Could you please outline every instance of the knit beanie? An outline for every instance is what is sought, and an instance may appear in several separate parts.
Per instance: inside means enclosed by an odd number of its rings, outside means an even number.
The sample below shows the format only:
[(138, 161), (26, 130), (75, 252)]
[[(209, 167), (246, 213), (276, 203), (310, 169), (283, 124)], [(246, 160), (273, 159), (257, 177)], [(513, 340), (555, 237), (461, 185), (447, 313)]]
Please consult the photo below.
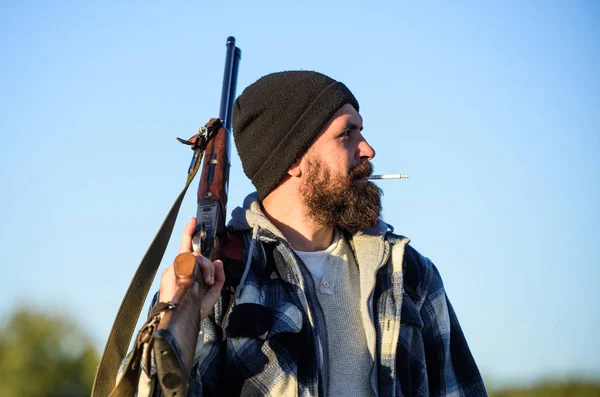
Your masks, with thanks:
[(260, 200), (264, 199), (281, 181), (295, 161), (308, 150), (313, 141), (334, 113), (349, 102), (358, 112), (360, 106), (351, 91), (342, 83), (320, 73), (309, 71), (284, 71), (264, 76), (245, 89), (235, 102), (233, 112), (233, 136), (245, 173), (256, 187)]

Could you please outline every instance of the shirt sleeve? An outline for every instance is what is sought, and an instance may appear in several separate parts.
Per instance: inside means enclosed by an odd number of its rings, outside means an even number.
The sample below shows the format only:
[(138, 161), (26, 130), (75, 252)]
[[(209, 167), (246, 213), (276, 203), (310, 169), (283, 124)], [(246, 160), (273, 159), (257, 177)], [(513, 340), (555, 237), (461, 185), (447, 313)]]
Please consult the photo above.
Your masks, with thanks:
[(220, 392), (218, 387), (220, 384), (220, 378), (223, 368), (223, 354), (222, 349), (225, 349), (225, 343), (222, 337), (222, 329), (216, 324), (214, 316), (211, 314), (204, 319), (202, 323), (202, 328), (203, 344), (201, 348), (197, 349), (193, 373), (194, 379), (191, 380), (188, 392), (188, 397), (203, 397), (218, 396)]
[(484, 384), (474, 359), (471, 353), (455, 312), (446, 294), (441, 277), (436, 267), (426, 258), (421, 259), (430, 263), (426, 265), (426, 280), (423, 303), (420, 312), (423, 323), (422, 332), (430, 396), (437, 396), (457, 395), (464, 396), (487, 396)]

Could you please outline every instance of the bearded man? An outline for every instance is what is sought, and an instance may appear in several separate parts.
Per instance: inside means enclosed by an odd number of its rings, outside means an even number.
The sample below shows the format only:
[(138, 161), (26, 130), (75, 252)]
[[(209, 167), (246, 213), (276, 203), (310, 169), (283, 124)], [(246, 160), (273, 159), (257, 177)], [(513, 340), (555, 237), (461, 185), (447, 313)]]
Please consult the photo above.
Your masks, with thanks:
[[(193, 396), (241, 395), (302, 396), (486, 396), (485, 388), (435, 266), (411, 247), (407, 238), (394, 234), (391, 227), (381, 220), (381, 191), (367, 179), (373, 169), (370, 161), (376, 154), (363, 135), (358, 101), (345, 85), (317, 72), (290, 71), (266, 75), (247, 88), (235, 102), (233, 116), (233, 134), (245, 173), (257, 189), (233, 213), (228, 229), (244, 241), (242, 266), (238, 274), (218, 260), (213, 263), (196, 253), (206, 283), (210, 286), (202, 304), (202, 334), (197, 351), (195, 378), (188, 392)], [(177, 288), (171, 267), (162, 274), (159, 300), (169, 301)], [(185, 229), (180, 252), (191, 252), (196, 220), (192, 219)]]

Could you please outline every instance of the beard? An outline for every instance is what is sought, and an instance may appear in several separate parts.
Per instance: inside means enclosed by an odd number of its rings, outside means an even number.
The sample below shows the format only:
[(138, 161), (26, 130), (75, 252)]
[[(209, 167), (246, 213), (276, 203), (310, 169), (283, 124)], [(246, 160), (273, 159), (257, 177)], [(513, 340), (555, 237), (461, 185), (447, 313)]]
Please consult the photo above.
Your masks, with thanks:
[(316, 159), (307, 159), (307, 177), (300, 187), (304, 203), (307, 207), (310, 218), (319, 225), (338, 227), (353, 234), (361, 229), (376, 226), (381, 213), (381, 189), (371, 182), (353, 181), (358, 178), (365, 178), (371, 175), (373, 171), (373, 166), (369, 161), (365, 160), (349, 171), (347, 175), (332, 175), (324, 162)]

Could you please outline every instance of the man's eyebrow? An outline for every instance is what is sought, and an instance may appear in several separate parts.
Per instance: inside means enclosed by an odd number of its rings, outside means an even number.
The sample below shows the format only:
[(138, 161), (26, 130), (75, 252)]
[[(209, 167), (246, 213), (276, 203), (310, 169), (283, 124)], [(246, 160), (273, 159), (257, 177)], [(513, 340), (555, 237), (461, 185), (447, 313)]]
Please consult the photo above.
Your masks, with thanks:
[(349, 129), (353, 130), (358, 129), (356, 130), (362, 131), (363, 130), (363, 126), (359, 126), (357, 123), (351, 122), (347, 122), (345, 125), (345, 129)]

